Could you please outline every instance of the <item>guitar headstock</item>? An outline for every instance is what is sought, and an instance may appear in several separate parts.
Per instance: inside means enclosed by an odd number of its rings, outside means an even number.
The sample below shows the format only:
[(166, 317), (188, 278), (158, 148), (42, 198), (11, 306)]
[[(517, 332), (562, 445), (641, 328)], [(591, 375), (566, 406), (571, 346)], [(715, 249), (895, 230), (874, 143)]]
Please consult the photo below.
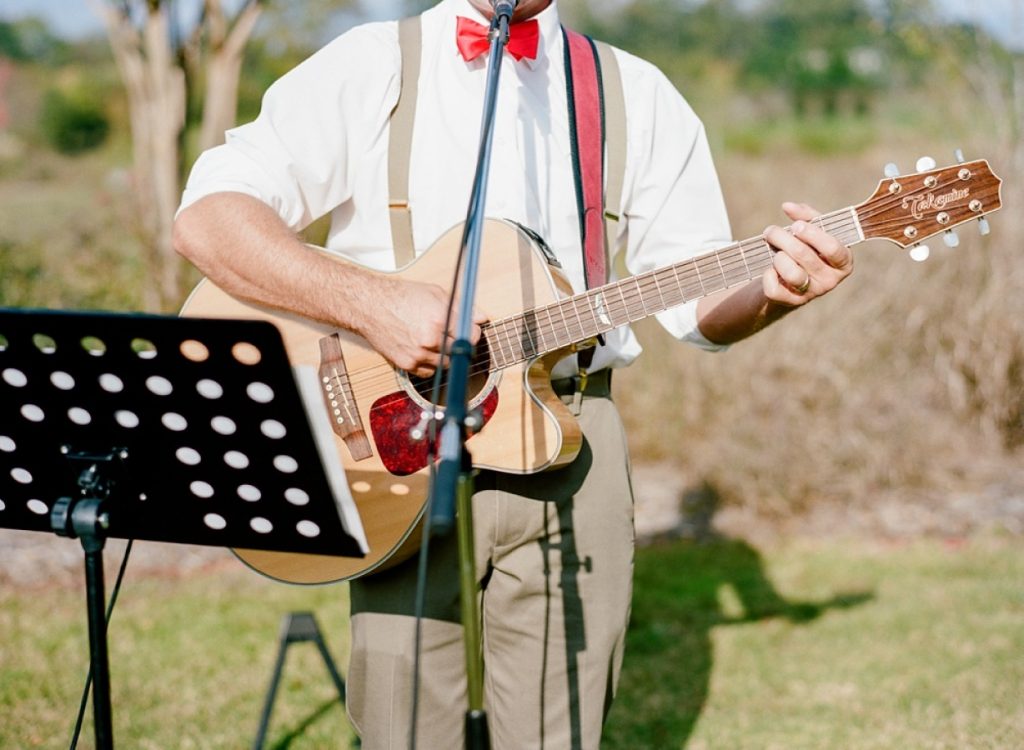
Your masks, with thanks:
[[(904, 248), (915, 245), (930, 237), (947, 231), (973, 219), (979, 219), (1001, 208), (1000, 188), (1002, 181), (991, 170), (986, 160), (977, 160), (910, 174), (892, 176), (880, 182), (876, 191), (868, 200), (854, 207), (864, 239), (887, 239)], [(988, 231), (983, 223), (983, 233)]]

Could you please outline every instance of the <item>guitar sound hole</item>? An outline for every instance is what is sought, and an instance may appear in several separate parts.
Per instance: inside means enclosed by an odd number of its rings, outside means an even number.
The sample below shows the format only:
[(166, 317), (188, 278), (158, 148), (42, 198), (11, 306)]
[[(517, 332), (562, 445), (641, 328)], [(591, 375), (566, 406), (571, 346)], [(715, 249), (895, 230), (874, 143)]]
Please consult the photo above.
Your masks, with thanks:
[[(469, 402), (473, 407), (486, 387), (490, 374), (490, 357), (486, 342), (483, 338), (477, 345), (475, 354), (470, 366), (470, 374), (467, 393)], [(407, 374), (409, 383), (413, 391), (411, 395), (423, 404), (431, 404), (434, 384), (434, 376), (423, 378)], [(444, 405), (447, 401), (448, 371), (446, 370), (442, 376), (441, 389), (437, 403)]]

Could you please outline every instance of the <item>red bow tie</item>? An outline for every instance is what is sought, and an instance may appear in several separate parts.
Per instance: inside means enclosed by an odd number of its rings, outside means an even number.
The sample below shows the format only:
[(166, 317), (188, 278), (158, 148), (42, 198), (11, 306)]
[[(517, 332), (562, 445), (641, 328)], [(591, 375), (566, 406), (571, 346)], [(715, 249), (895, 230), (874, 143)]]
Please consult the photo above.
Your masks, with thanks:
[[(490, 46), (488, 35), (488, 27), (460, 15), (457, 19), (456, 40), (459, 52), (468, 63), (489, 51)], [(509, 26), (509, 39), (506, 49), (517, 61), (524, 58), (535, 59), (539, 40), (539, 24), (536, 19), (532, 19)]]

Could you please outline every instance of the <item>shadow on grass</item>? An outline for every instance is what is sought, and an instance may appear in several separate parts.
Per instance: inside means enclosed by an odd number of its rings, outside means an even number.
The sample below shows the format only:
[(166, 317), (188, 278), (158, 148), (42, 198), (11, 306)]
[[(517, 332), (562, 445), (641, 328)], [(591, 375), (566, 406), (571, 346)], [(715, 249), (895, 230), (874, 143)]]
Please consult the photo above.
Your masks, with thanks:
[(779, 594), (765, 572), (760, 553), (743, 540), (716, 535), (707, 524), (696, 539), (667, 540), (637, 551), (633, 607), (625, 652), (625, 661), (616, 700), (604, 732), (603, 749), (684, 748), (705, 705), (713, 666), (712, 628), (777, 618), (800, 624), (811, 623), (827, 610), (851, 608), (874, 598), (871, 592), (844, 593), (822, 601), (787, 600)]
[[(303, 737), (306, 731), (330, 711), (339, 707), (339, 702), (336, 698), (324, 702), (299, 723), (290, 729), (282, 736), (267, 746), (272, 750), (287, 750), (295, 740)], [(359, 747), (358, 739), (353, 739), (350, 745), (352, 747)]]

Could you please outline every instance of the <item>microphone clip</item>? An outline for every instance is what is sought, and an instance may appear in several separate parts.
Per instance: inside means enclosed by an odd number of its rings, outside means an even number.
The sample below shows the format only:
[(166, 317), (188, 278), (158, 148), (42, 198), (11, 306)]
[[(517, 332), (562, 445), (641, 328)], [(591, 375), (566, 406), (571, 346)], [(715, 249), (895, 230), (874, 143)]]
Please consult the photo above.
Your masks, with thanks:
[(515, 9), (518, 4), (518, 0), (490, 0), (494, 11), (494, 19), (495, 23), (499, 24), (503, 17), (507, 23), (511, 23), (511, 19)]

